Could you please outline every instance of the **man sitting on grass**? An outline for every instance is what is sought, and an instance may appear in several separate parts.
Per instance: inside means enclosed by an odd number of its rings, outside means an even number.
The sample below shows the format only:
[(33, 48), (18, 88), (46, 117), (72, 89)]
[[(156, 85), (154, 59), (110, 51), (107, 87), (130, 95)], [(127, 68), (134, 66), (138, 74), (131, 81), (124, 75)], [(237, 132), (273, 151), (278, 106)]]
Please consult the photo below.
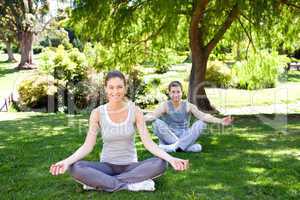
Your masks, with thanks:
[[(153, 112), (146, 115), (145, 118), (146, 121), (151, 121), (155, 120), (153, 123), (153, 131), (155, 135), (159, 137), (159, 147), (163, 149), (167, 152), (183, 151), (192, 152), (199, 152), (202, 150), (202, 146), (196, 142), (198, 138), (201, 134), (206, 126), (205, 122), (219, 123), (226, 126), (231, 124), (233, 120), (230, 116), (220, 119), (208, 114), (201, 112), (195, 105), (191, 103), (186, 100), (182, 100), (182, 84), (178, 81), (173, 81), (169, 84), (168, 88), (170, 100), (164, 102)], [(198, 119), (190, 128), (189, 126), (190, 112)]]

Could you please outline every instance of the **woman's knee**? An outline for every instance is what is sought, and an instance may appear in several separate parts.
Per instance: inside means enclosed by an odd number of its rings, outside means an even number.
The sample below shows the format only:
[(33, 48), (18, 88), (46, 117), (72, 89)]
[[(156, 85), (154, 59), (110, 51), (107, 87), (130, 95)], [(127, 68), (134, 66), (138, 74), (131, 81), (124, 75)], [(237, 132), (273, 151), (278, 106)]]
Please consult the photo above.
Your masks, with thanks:
[(156, 119), (152, 124), (153, 128), (154, 135), (155, 133), (156, 135), (160, 132), (158, 131), (162, 128), (161, 127), (165, 126), (163, 125), (166, 123), (161, 120), (160, 119)]
[(160, 172), (164, 172), (166, 169), (168, 165), (167, 161), (164, 160), (160, 158), (156, 157), (153, 159), (155, 159), (153, 165), (154, 163), (154, 165)]
[(76, 162), (71, 165), (70, 165), (68, 170), (71, 174), (75, 173), (79, 170), (85, 167), (85, 165), (84, 161), (78, 161)]
[(161, 127), (164, 126), (162, 127), (168, 126), (166, 122), (160, 119), (156, 119), (153, 123), (153, 126), (156, 127)]
[(196, 120), (198, 121), (194, 122), (193, 126), (197, 127), (196, 128), (196, 129), (201, 130), (206, 128), (207, 126), (207, 124), (200, 120)]

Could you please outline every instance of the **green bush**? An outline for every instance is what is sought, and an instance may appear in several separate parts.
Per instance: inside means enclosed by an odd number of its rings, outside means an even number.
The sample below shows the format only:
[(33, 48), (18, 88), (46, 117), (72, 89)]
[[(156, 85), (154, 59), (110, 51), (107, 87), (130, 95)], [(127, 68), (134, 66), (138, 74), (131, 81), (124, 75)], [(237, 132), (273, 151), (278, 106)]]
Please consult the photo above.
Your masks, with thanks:
[(284, 68), (287, 62), (290, 62), (288, 57), (279, 55), (275, 52), (270, 53), (266, 50), (262, 50), (256, 53), (250, 51), (249, 59), (246, 61), (238, 62), (233, 65), (233, 72), (235, 75), (233, 82), (234, 85), (239, 88), (252, 90), (255, 89), (266, 88), (270, 88), (275, 87), (276, 84), (280, 75), (284, 72)]
[(42, 39), (39, 44), (40, 45), (44, 47), (58, 47), (59, 45), (63, 45), (66, 49), (70, 49), (72, 48), (72, 44), (69, 41), (68, 32), (61, 28), (60, 29), (56, 29), (49, 31), (49, 33), (45, 36)]
[(0, 52), (5, 50), (6, 48), (5, 44), (1, 42), (0, 43)]
[(208, 86), (224, 87), (226, 88), (230, 85), (232, 77), (231, 76), (231, 71), (223, 62), (217, 61), (210, 61), (208, 64), (208, 66), (206, 72), (206, 81), (210, 83), (209, 84)]
[[(15, 53), (20, 53), (20, 49), (19, 48), (16, 44), (12, 44), (11, 49), (12, 47), (12, 52)], [(7, 53), (7, 50), (5, 45), (3, 49), (4, 53)]]
[[(50, 75), (54, 77), (54, 79), (60, 83), (60, 88), (62, 93), (59, 97), (58, 102), (59, 106), (58, 110), (66, 113), (67, 109), (76, 110), (74, 106), (79, 109), (84, 108), (88, 106), (88, 101), (87, 97), (90, 90), (89, 85), (85, 82), (88, 78), (88, 67), (85, 55), (75, 48), (67, 50), (61, 45), (59, 45), (58, 48), (51, 47), (45, 48), (41, 56), (40, 66), (39, 70), (44, 74)], [(68, 101), (65, 100), (71, 98), (72, 98), (73, 105), (68, 105)]]
[(167, 96), (158, 90), (153, 89), (151, 90), (147, 89), (147, 95), (140, 95), (137, 97), (135, 102), (142, 108), (145, 108), (151, 105), (154, 105), (166, 100), (167, 100)]
[(87, 78), (87, 64), (85, 55), (77, 50), (79, 49), (74, 48), (67, 50), (61, 45), (57, 48), (48, 48), (42, 53), (40, 67), (41, 72), (49, 75), (53, 75), (55, 79), (62, 80), (67, 84), (75, 84)]
[(127, 96), (133, 101), (135, 101), (137, 97), (141, 95), (145, 95), (145, 90), (146, 86), (144, 81), (143, 78), (144, 76), (143, 72), (142, 72), (136, 68), (134, 68), (128, 73), (127, 78), (128, 89)]
[(57, 87), (53, 76), (47, 75), (36, 75), (38, 76), (33, 76), (28, 79), (22, 81), (19, 86), (18, 88), (18, 92), (20, 96), (20, 103), (21, 107), (38, 108), (47, 108), (48, 96), (54, 96), (57, 92)]
[(36, 54), (37, 54), (41, 53), (44, 47), (40, 45), (36, 45), (38, 46), (33, 46), (33, 53)]
[(162, 74), (168, 72), (170, 68), (170, 65), (157, 65), (159, 66), (155, 66), (155, 73)]
[(175, 50), (167, 48), (163, 50), (159, 49), (152, 49), (152, 51), (148, 52), (148, 57), (144, 62), (144, 64), (152, 67), (155, 69), (155, 73), (162, 74), (168, 72), (171, 67), (172, 64), (181, 63), (184, 59), (186, 56), (187, 55), (180, 56), (176, 50)]
[(149, 81), (149, 82), (144, 85), (143, 91), (142, 93), (137, 95), (136, 100), (136, 102), (140, 107), (145, 108), (149, 106), (157, 104), (168, 99), (167, 87), (164, 87), (161, 83), (161, 79), (159, 78), (154, 78), (150, 80)]

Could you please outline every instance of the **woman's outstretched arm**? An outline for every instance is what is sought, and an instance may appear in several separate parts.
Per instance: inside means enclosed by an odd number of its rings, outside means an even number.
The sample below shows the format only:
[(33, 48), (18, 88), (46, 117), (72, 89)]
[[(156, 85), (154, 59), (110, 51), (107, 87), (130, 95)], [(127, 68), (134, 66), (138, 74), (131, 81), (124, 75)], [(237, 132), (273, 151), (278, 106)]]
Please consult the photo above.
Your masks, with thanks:
[(209, 114), (202, 112), (193, 104), (188, 102), (188, 107), (187, 105), (188, 112), (191, 112), (196, 118), (201, 120), (205, 122), (218, 123), (224, 125), (229, 125), (233, 122), (233, 118), (232, 118), (229, 116), (222, 118), (217, 118)]
[(83, 158), (91, 152), (96, 143), (97, 134), (99, 127), (99, 113), (100, 112), (95, 109), (91, 112), (89, 123), (89, 129), (86, 136), (84, 144), (73, 153), (72, 155), (65, 159), (56, 163), (51, 165), (50, 169), (50, 173), (53, 175), (57, 175), (62, 174), (68, 169), (70, 165)]
[(156, 156), (161, 158), (165, 160), (170, 163), (175, 170), (180, 170), (178, 171), (186, 170), (188, 167), (188, 160), (184, 160), (182, 159), (176, 158), (170, 155), (158, 147), (157, 145), (152, 139), (147, 129), (142, 111), (137, 107), (136, 108), (136, 123), (138, 131), (140, 135), (142, 141), (146, 149)]

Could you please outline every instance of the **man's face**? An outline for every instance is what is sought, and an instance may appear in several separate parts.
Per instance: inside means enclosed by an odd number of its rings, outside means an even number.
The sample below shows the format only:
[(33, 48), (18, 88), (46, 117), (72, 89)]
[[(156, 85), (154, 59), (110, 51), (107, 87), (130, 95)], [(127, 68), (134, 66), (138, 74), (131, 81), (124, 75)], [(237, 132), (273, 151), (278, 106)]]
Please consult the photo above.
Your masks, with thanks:
[(181, 100), (182, 96), (182, 91), (180, 87), (178, 86), (175, 86), (171, 87), (169, 91), (169, 95), (172, 101), (177, 102), (179, 102)]

